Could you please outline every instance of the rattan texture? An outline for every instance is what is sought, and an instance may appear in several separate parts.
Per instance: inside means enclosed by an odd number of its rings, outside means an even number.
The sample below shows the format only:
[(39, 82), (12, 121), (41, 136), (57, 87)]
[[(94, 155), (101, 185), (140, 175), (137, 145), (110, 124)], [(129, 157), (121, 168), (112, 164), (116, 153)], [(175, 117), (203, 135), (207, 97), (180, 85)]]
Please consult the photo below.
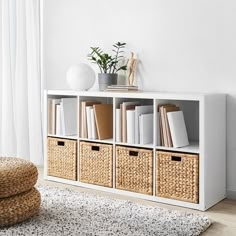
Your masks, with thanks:
[(36, 188), (32, 188), (32, 189), (26, 192), (22, 193), (9, 197), (0, 199), (0, 226), (6, 226), (21, 222), (31, 217), (37, 213), (39, 211), (41, 200), (40, 194)]
[(151, 195), (153, 194), (153, 151), (151, 150), (117, 146), (116, 149), (116, 188), (119, 189), (126, 190), (139, 193)]
[(0, 198), (3, 198), (18, 194), (29, 190), (34, 186), (37, 181), (38, 177), (38, 172), (36, 167), (30, 162), (19, 158), (11, 157), (0, 157)]
[(198, 203), (199, 199), (199, 159), (198, 155), (193, 154), (181, 153), (168, 152), (156, 151), (157, 163), (157, 167), (158, 165), (157, 172), (157, 196), (167, 198), (189, 202)]
[(107, 144), (103, 144), (84, 142), (80, 142), (80, 169), (79, 173), (81, 182), (93, 184), (108, 187), (112, 187), (113, 176), (112, 167), (112, 162), (113, 150), (112, 145)]
[(77, 141), (73, 140), (48, 137), (48, 156), (47, 154), (48, 175), (71, 180), (77, 180)]

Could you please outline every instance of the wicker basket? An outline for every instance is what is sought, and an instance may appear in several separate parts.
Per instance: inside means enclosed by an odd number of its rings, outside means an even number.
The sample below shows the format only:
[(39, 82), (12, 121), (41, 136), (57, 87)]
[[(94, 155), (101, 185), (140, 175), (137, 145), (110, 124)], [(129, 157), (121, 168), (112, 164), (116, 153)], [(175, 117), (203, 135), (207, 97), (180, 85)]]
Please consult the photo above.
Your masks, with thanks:
[(72, 180), (77, 180), (77, 141), (73, 140), (65, 139), (54, 138), (48, 137), (48, 162), (47, 160), (48, 166), (48, 175)]
[(192, 154), (157, 151), (156, 155), (157, 159), (157, 190), (156, 192), (157, 196), (173, 199), (194, 203), (198, 203), (199, 199), (199, 159), (198, 155)]
[(80, 168), (79, 175), (80, 181), (86, 183), (94, 184), (107, 187), (112, 187), (112, 179), (113, 181), (112, 174), (113, 176), (112, 167), (112, 162), (113, 150), (112, 145), (96, 143), (84, 142), (80, 142), (80, 165), (79, 170)]
[(153, 194), (153, 152), (152, 150), (132, 148), (128, 147), (118, 146), (116, 148), (116, 188), (119, 189), (126, 190), (139, 193), (151, 195)]

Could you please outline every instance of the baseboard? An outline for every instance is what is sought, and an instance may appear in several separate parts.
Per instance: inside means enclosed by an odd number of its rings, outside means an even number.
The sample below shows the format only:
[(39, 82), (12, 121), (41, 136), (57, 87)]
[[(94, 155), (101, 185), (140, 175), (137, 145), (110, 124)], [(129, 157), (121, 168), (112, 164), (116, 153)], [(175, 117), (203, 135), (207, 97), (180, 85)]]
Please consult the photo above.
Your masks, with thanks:
[(236, 191), (228, 190), (227, 191), (227, 198), (229, 199), (236, 200)]

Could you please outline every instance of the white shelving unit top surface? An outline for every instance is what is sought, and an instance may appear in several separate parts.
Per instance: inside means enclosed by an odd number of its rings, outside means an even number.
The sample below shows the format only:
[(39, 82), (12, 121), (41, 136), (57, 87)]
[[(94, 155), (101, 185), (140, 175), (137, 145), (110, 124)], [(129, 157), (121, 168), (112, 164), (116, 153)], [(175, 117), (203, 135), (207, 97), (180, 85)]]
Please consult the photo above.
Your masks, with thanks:
[(141, 91), (137, 92), (116, 92), (96, 91), (86, 91), (66, 90), (47, 90), (47, 94), (49, 95), (68, 96), (87, 96), (94, 97), (92, 96), (101, 97), (105, 97), (126, 98), (156, 99), (181, 100), (188, 100), (199, 101), (207, 95), (211, 95), (212, 94), (206, 93), (178, 93), (172, 92), (174, 93), (164, 92), (155, 91), (151, 92), (146, 92)]

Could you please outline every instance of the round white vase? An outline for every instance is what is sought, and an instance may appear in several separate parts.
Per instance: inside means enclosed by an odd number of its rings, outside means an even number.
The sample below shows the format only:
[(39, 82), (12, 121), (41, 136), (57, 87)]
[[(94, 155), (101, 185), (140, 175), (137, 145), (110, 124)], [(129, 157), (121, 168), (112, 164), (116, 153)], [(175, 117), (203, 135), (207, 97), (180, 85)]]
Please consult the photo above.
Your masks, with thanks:
[(80, 64), (71, 65), (67, 72), (66, 78), (69, 86), (70, 86), (71, 89), (76, 90), (86, 90), (90, 89), (93, 85), (95, 81), (95, 73), (93, 69), (88, 65), (84, 63), (80, 63)]

